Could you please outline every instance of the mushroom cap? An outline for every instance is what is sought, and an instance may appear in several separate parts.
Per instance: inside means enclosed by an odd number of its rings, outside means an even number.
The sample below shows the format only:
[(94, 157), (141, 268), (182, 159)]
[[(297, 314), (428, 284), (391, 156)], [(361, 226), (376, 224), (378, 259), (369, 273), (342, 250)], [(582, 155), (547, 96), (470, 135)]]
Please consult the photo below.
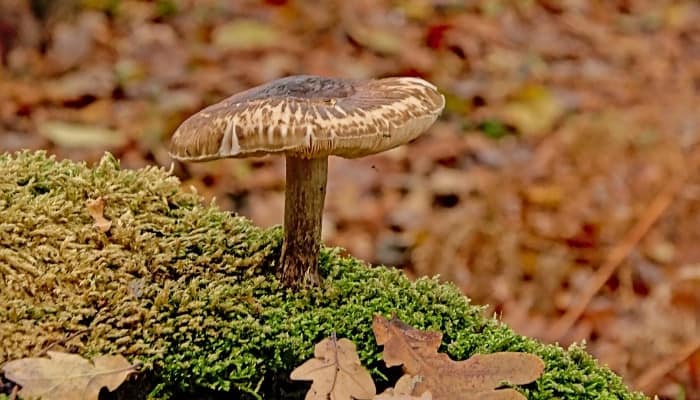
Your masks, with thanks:
[(373, 80), (356, 80), (300, 75), (278, 79), (231, 96), (192, 115), (179, 126), (172, 137), (170, 152), (175, 159), (186, 161), (202, 161), (229, 157), (240, 158), (279, 153), (304, 158), (322, 157), (331, 155), (354, 158), (385, 151), (414, 139), (432, 125), (444, 108), (444, 97), (435, 86), (422, 79), (410, 77), (396, 77)]

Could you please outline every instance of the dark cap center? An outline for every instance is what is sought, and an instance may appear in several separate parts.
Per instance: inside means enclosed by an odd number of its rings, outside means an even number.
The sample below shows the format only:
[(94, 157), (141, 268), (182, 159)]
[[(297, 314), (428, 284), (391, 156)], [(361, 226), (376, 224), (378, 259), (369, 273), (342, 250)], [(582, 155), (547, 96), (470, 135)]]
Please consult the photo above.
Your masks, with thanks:
[(280, 79), (259, 87), (248, 93), (245, 99), (246, 101), (273, 97), (277, 98), (282, 97), (290, 97), (308, 99), (328, 100), (336, 98), (342, 98), (350, 96), (355, 93), (354, 81), (347, 79), (329, 78), (317, 76), (305, 75), (300, 75)]

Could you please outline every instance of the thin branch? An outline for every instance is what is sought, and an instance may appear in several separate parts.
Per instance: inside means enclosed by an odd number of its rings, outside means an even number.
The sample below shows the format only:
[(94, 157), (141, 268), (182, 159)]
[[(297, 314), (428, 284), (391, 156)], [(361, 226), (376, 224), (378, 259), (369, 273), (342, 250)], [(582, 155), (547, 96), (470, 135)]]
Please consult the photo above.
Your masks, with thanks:
[(677, 351), (649, 367), (645, 372), (635, 379), (634, 383), (634, 387), (645, 392), (651, 391), (664, 376), (675, 370), (684, 362), (700, 351), (700, 339), (687, 344)]
[(547, 336), (553, 341), (561, 341), (585, 311), (591, 301), (610, 278), (619, 266), (641, 240), (670, 205), (686, 179), (687, 174), (683, 173), (678, 175), (656, 196), (638, 221), (622, 240), (610, 252), (603, 263), (590, 280), (582, 292), (563, 316), (556, 322)]

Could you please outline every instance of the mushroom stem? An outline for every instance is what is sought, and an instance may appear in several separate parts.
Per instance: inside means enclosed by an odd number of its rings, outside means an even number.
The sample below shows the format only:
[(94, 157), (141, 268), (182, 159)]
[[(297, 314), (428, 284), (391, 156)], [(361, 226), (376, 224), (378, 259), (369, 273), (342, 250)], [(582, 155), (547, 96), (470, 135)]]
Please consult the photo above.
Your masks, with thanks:
[(284, 238), (280, 264), (279, 276), (285, 286), (292, 287), (318, 284), (320, 280), (318, 272), (318, 258), (321, 242), (321, 232), (322, 216), (326, 191), (328, 161), (328, 157), (324, 157), (305, 159), (286, 155), (286, 180), (285, 203)]

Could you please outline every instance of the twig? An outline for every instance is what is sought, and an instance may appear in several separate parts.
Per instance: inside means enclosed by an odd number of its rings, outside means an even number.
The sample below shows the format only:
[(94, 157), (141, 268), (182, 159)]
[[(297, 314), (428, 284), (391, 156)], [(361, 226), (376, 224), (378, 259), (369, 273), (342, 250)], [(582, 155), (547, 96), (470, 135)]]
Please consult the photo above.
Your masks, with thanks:
[(89, 328), (85, 328), (73, 333), (64, 339), (59, 340), (51, 343), (43, 349), (36, 354), (36, 357), (40, 357), (43, 356), (50, 350), (55, 346), (59, 344), (64, 344), (68, 342), (74, 338), (83, 334), (89, 331), (91, 329)]
[(553, 326), (548, 336), (554, 341), (561, 341), (585, 311), (591, 301), (610, 278), (621, 263), (640, 241), (668, 207), (683, 184), (687, 175), (683, 173), (670, 182), (652, 201), (645, 213), (621, 241), (610, 252), (601, 266), (589, 281), (577, 300)]
[(634, 381), (634, 387), (645, 392), (651, 391), (663, 377), (678, 367), (678, 365), (684, 362), (696, 353), (700, 351), (700, 340), (697, 340), (684, 346), (678, 351), (668, 356), (659, 362), (656, 362)]

